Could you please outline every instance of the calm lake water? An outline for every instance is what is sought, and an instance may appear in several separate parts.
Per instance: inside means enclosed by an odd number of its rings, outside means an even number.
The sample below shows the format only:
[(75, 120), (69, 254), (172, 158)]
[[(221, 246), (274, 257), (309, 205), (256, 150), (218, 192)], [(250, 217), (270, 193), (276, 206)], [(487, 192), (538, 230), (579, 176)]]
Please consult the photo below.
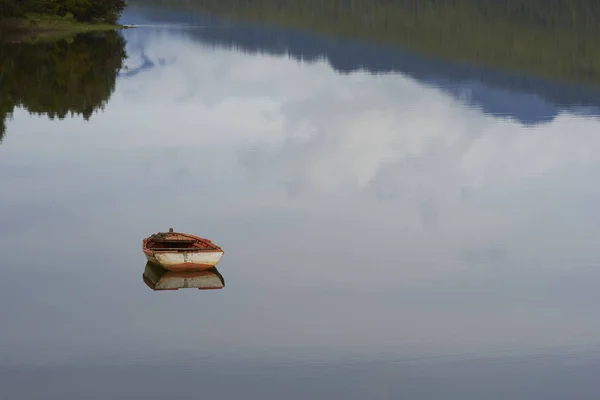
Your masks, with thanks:
[[(457, 62), (361, 40), (321, 35), (314, 32), (187, 11), (131, 6), (122, 21), (141, 25), (119, 35), (81, 36), (69, 44), (12, 45), (4, 49), (3, 82), (2, 116), (6, 119), (0, 147), (0, 386), (0, 399), (155, 399), (192, 397), (270, 399), (597, 399), (600, 395), (600, 322), (597, 309), (600, 293), (600, 86), (552, 77)], [(226, 286), (221, 290), (152, 291), (141, 278), (147, 263), (140, 248), (143, 237), (170, 228), (209, 237), (226, 252), (218, 267)], [(58, 54), (65, 63), (42, 69), (40, 62)]]

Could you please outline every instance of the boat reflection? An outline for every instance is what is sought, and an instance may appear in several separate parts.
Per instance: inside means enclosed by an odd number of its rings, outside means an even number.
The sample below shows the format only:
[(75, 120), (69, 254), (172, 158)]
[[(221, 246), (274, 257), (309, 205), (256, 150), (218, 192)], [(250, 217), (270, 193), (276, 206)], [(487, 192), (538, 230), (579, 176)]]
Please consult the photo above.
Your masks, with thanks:
[(224, 288), (225, 284), (223, 277), (215, 267), (207, 270), (197, 271), (187, 271), (177, 272), (169, 271), (154, 263), (147, 262), (143, 275), (144, 283), (151, 289), (155, 291), (174, 290), (189, 288), (193, 288), (203, 290), (215, 290)]

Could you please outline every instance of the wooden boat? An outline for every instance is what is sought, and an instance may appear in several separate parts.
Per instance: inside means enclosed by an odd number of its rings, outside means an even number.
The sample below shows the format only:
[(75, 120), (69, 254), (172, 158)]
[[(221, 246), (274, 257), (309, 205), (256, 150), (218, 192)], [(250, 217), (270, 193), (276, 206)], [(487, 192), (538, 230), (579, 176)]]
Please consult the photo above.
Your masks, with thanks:
[(202, 238), (189, 234), (173, 232), (172, 228), (167, 232), (163, 232), (154, 234), (147, 238), (143, 239), (143, 251), (148, 261), (159, 265), (167, 270), (174, 271), (205, 270), (214, 267), (220, 260), (224, 252), (220, 247), (214, 244), (208, 239)]
[(148, 262), (143, 273), (143, 279), (146, 285), (151, 289), (155, 291), (169, 291), (187, 288), (195, 288), (201, 290), (218, 290), (224, 288), (225, 284), (223, 276), (215, 268), (199, 271), (185, 271), (177, 272), (169, 271), (154, 263)]

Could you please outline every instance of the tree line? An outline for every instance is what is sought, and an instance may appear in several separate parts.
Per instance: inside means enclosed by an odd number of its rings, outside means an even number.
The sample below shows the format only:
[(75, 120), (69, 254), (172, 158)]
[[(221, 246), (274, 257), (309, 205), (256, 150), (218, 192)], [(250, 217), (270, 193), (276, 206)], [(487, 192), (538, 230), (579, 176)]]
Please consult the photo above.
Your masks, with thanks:
[(0, 142), (6, 131), (5, 121), (10, 118), (15, 108), (20, 107), (34, 114), (45, 115), (52, 119), (57, 118), (62, 119), (69, 115), (80, 115), (87, 121), (96, 110), (103, 108), (108, 101), (115, 88), (117, 74), (121, 68), (126, 57), (125, 40), (117, 32), (101, 32), (90, 34), (81, 34), (71, 38), (53, 41), (14, 43), (0, 42)]
[(287, 0), (129, 0), (132, 5), (136, 3), (212, 13), (219, 16), (246, 21), (256, 21), (302, 29), (321, 34), (365, 40), (380, 44), (398, 46), (405, 49), (454, 61), (473, 62), (481, 65), (575, 82), (600, 84), (600, 48), (597, 44), (600, 36), (600, 1), (596, 0), (305, 0), (299, 1)]
[(361, 18), (379, 14), (384, 11), (401, 12), (410, 15), (434, 15), (444, 20), (455, 18), (458, 12), (462, 15), (468, 14), (491, 20), (502, 20), (532, 25), (578, 29), (582, 28), (597, 27), (600, 14), (600, 3), (596, 0), (326, 0), (305, 0), (301, 1), (287, 0), (131, 0), (132, 3), (148, 4), (179, 5), (194, 6), (217, 11), (231, 12), (254, 9), (255, 13), (264, 15), (283, 12), (306, 16), (313, 15), (317, 12), (333, 13)]
[(77, 20), (81, 22), (89, 22), (100, 20), (110, 23), (115, 23), (126, 5), (125, 0), (0, 0), (0, 19), (5, 18), (19, 18), (31, 13), (64, 16), (70, 14)]

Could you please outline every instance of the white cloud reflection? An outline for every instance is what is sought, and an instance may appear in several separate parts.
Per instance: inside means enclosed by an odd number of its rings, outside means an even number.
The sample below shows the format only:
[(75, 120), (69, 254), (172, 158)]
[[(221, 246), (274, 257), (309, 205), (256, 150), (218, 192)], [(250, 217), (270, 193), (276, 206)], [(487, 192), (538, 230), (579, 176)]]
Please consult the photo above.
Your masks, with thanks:
[[(590, 186), (600, 158), (600, 120), (565, 114), (545, 124), (530, 128), (513, 121), (489, 116), (458, 102), (442, 91), (398, 75), (338, 74), (325, 62), (301, 63), (284, 57), (253, 55), (204, 46), (163, 33), (131, 32), (130, 43), (142, 40), (144, 52), (157, 66), (132, 77), (119, 80), (117, 90), (105, 112), (95, 115), (89, 124), (77, 119), (50, 123), (43, 117), (27, 117), (24, 112), (16, 112), (14, 121), (10, 122), (4, 152), (24, 150), (40, 164), (51, 158), (94, 161), (101, 154), (145, 154), (149, 158), (145, 165), (176, 179), (223, 182), (238, 186), (247, 202), (241, 208), (331, 207), (347, 212), (361, 206), (374, 218), (379, 214), (393, 224), (431, 230), (444, 235), (474, 234), (482, 228), (496, 247), (511, 230), (536, 229), (527, 214), (545, 206), (544, 225), (568, 216), (584, 224), (587, 219), (566, 200), (563, 188), (568, 184), (570, 193), (598, 194)], [(16, 199), (35, 189), (25, 187), (13, 193)], [(129, 64), (136, 67), (135, 51)], [(162, 153), (158, 161), (150, 154)]]
[[(18, 110), (7, 126), (7, 136), (0, 148), (0, 171), (6, 190), (0, 196), (0, 207), (12, 210), (1, 218), (5, 224), (23, 229), (12, 237), (11, 248), (27, 248), (23, 238), (53, 234), (53, 242), (39, 244), (44, 253), (30, 255), (32, 261), (60, 256), (72, 263), (91, 250), (100, 259), (109, 256), (98, 250), (76, 248), (63, 255), (71, 240), (128, 242), (157, 229), (174, 225), (183, 230), (201, 227), (228, 250), (223, 275), (238, 278), (238, 286), (257, 284), (290, 289), (289, 297), (282, 294), (282, 306), (259, 316), (260, 325), (247, 307), (269, 309), (272, 299), (257, 294), (250, 304), (218, 320), (227, 333), (210, 331), (191, 321), (194, 335), (200, 330), (220, 344), (235, 345), (251, 336), (254, 346), (325, 345), (337, 340), (345, 346), (409, 343), (481, 343), (481, 348), (500, 343), (564, 343), (567, 337), (593, 338), (600, 328), (586, 306), (574, 315), (565, 311), (576, 305), (551, 296), (563, 273), (584, 277), (598, 266), (598, 178), (600, 155), (600, 119), (564, 114), (545, 124), (531, 127), (484, 114), (461, 103), (444, 92), (400, 75), (338, 74), (324, 62), (300, 63), (284, 57), (253, 55), (203, 46), (184, 38), (140, 31), (128, 33), (132, 42), (143, 39), (145, 52), (158, 66), (117, 82), (117, 89), (105, 111), (93, 116), (90, 124), (77, 118), (51, 122)], [(357, 324), (354, 312), (322, 292), (314, 296), (320, 303), (299, 304), (305, 287), (315, 290), (332, 288), (382, 292), (370, 307), (352, 302), (370, 324)], [(445, 292), (427, 289), (415, 299), (389, 303), (384, 294), (419, 285), (448, 286)], [(522, 303), (509, 299), (501, 289), (517, 283)], [(131, 249), (115, 248), (113, 255), (136, 261)], [(543, 298), (535, 311), (519, 309), (518, 305)], [(490, 297), (480, 296), (478, 284), (495, 291)], [(469, 328), (469, 323), (488, 316), (487, 324)], [(549, 290), (531, 294), (527, 289), (540, 284)], [(190, 333), (180, 332), (182, 342), (195, 343)], [(323, 329), (317, 332), (302, 322), (311, 320)], [(277, 323), (276, 318), (288, 318), (289, 329)], [(152, 338), (170, 335), (159, 327)], [(48, 219), (29, 219), (32, 210)], [(41, 212), (42, 205), (56, 210), (50, 215)], [(389, 316), (368, 312), (379, 307)], [(521, 324), (523, 331), (510, 330), (511, 324)], [(471, 302), (469, 294), (479, 297), (481, 304)], [(568, 314), (565, 325), (556, 321)]]

